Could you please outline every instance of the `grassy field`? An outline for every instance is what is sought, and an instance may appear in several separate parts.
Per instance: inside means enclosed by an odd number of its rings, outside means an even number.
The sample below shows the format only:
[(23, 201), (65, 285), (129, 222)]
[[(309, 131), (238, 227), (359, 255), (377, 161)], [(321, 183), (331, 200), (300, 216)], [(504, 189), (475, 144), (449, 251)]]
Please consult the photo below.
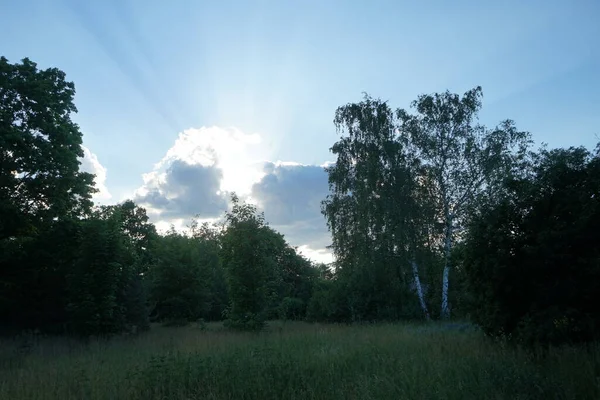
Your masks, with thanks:
[(72, 340), (44, 338), (27, 341), (17, 340), (0, 342), (0, 399), (296, 399), (600, 399), (600, 347), (555, 349), (542, 356), (532, 356), (521, 350), (489, 342), (476, 331), (438, 325), (405, 325), (345, 326), (274, 322), (267, 332), (256, 334), (227, 332), (218, 325), (209, 325), (207, 330), (197, 326), (178, 328), (154, 327), (150, 332), (137, 337), (119, 338), (108, 341), (94, 340), (87, 344)]

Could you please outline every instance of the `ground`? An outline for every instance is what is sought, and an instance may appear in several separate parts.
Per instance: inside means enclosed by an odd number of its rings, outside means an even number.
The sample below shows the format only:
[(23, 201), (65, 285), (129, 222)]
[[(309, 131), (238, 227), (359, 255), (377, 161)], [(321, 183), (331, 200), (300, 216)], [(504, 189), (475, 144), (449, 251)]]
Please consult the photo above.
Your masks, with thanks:
[(154, 326), (151, 331), (137, 336), (121, 337), (108, 340), (92, 339), (87, 344), (72, 339), (29, 337), (0, 341), (0, 399), (334, 399), (600, 399), (600, 347), (554, 349), (534, 356), (522, 350), (488, 340), (477, 330), (462, 324), (434, 324), (424, 325), (396, 324), (356, 326), (311, 324), (296, 322), (271, 322), (267, 331), (259, 334), (228, 332), (219, 324), (172, 327)]

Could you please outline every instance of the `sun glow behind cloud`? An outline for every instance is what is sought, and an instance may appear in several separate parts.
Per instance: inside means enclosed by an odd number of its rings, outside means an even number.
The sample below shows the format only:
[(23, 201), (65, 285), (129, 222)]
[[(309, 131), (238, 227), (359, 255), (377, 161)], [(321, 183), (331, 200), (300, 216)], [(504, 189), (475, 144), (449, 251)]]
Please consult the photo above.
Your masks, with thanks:
[[(248, 195), (254, 182), (259, 180), (264, 174), (261, 169), (261, 150), (259, 146), (262, 138), (257, 134), (247, 134), (236, 128), (203, 127), (198, 129), (188, 129), (180, 133), (175, 143), (167, 152), (164, 158), (155, 165), (153, 171), (143, 175), (144, 184), (165, 182), (166, 176), (166, 168), (176, 160), (185, 162), (190, 165), (198, 165), (218, 168), (223, 173), (219, 188), (219, 193), (235, 192), (243, 196)], [(145, 194), (147, 188), (143, 187), (137, 190), (137, 194)]]
[(237, 128), (223, 128), (214, 126), (186, 130), (180, 133), (172, 146), (161, 160), (154, 165), (153, 170), (143, 175), (143, 185), (137, 189), (133, 197), (136, 202), (145, 208), (159, 231), (166, 232), (172, 226), (178, 231), (186, 231), (194, 217), (201, 222), (213, 222), (219, 219), (228, 208), (229, 193), (236, 192), (242, 200), (255, 204), (265, 215), (268, 223), (275, 229), (284, 234), (291, 245), (296, 246), (302, 254), (315, 261), (329, 262), (333, 259), (326, 247), (330, 242), (324, 220), (320, 213), (320, 202), (327, 194), (327, 177), (323, 167), (330, 164), (311, 165), (290, 161), (268, 161), (261, 144), (261, 136), (257, 134), (248, 134)]
[(328, 264), (334, 262), (334, 256), (329, 250), (325, 249), (312, 249), (306, 245), (298, 246), (298, 252), (304, 256), (316, 262)]

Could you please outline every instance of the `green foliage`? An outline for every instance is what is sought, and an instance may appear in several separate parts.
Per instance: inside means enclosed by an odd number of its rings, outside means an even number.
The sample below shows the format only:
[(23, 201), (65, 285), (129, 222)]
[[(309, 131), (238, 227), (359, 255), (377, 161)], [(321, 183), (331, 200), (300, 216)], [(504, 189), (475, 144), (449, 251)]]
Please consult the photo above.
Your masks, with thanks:
[(308, 260), (298, 253), (296, 249), (289, 246), (281, 238), (278, 249), (275, 253), (274, 260), (276, 264), (276, 271), (278, 279), (273, 282), (277, 284), (276, 293), (273, 299), (276, 305), (277, 314), (269, 318), (276, 318), (283, 314), (283, 319), (304, 319), (306, 315), (306, 307), (312, 296), (314, 285), (318, 276), (318, 272)]
[(7, 280), (12, 285), (7, 285), (11, 290), (4, 293), (0, 309), (5, 323), (18, 329), (38, 329), (45, 332), (60, 333), (68, 332), (83, 335), (116, 333), (134, 326), (141, 330), (148, 327), (145, 293), (135, 266), (135, 253), (129, 248), (127, 238), (118, 228), (117, 221), (91, 218), (86, 220), (64, 220), (55, 222), (50, 229), (31, 238), (5, 241), (4, 248), (11, 251), (3, 253), (2, 265), (13, 269)]
[(306, 306), (312, 295), (313, 284), (318, 274), (309, 261), (297, 253), (296, 249), (289, 246), (282, 235), (272, 229), (264, 222), (264, 218), (253, 205), (240, 202), (235, 193), (232, 197), (232, 210), (225, 215), (225, 224), (220, 241), (220, 254), (226, 275), (229, 292), (230, 305), (226, 311), (227, 326), (243, 330), (259, 330), (264, 328), (264, 320), (277, 318), (283, 315), (296, 319), (304, 318), (306, 314)]
[(34, 237), (3, 241), (2, 265), (9, 274), (6, 279), (8, 289), (0, 302), (0, 309), (5, 323), (18, 329), (39, 329), (46, 332), (85, 335), (114, 333), (131, 329), (142, 330), (148, 328), (146, 294), (136, 265), (137, 258), (126, 235), (119, 230), (119, 221), (113, 218), (109, 219), (90, 218), (85, 220), (66, 219), (57, 221), (47, 230), (41, 231)]
[(83, 157), (82, 135), (78, 127), (71, 119), (71, 113), (77, 112), (73, 100), (75, 92), (73, 83), (65, 81), (65, 73), (55, 68), (38, 71), (37, 64), (26, 58), (21, 63), (10, 64), (6, 58), (0, 56), (0, 145), (0, 239), (31, 234), (43, 226), (48, 226), (57, 217), (85, 215), (90, 210), (93, 180), (93, 175), (79, 171), (79, 157)]
[(137, 272), (139, 267), (129, 268), (123, 275), (124, 285), (117, 299), (125, 309), (125, 313), (126, 329), (129, 329), (132, 333), (149, 330), (150, 329), (149, 312), (147, 301), (149, 296), (148, 291), (144, 284), (143, 277)]
[(507, 120), (491, 131), (477, 123), (483, 93), (481, 87), (476, 87), (461, 96), (448, 92), (420, 96), (411, 104), (417, 113), (411, 114), (403, 109), (397, 110), (399, 136), (405, 138), (407, 147), (420, 165), (418, 172), (419, 178), (426, 186), (419, 192), (419, 200), (432, 207), (431, 220), (439, 220), (439, 225), (430, 232), (433, 244), (444, 257), (441, 291), (441, 317), (450, 317), (450, 305), (449, 298), (452, 249), (470, 210), (476, 207), (479, 199), (485, 196), (495, 196), (504, 177), (517, 173), (530, 143), (529, 133), (517, 131), (512, 121)]
[(35, 63), (26, 58), (20, 63), (10, 64), (6, 58), (0, 56), (0, 173), (0, 316), (6, 325), (19, 329), (26, 328), (42, 328), (54, 331), (62, 331), (66, 321), (65, 302), (66, 276), (71, 270), (78, 256), (78, 222), (74, 218), (88, 215), (92, 207), (93, 175), (79, 171), (79, 157), (83, 156), (81, 132), (76, 124), (71, 121), (71, 114), (77, 111), (73, 103), (74, 85), (66, 81), (64, 72), (54, 68), (39, 71)]
[(209, 280), (212, 273), (211, 265), (205, 262), (201, 240), (184, 236), (172, 231), (160, 239), (156, 253), (156, 261), (149, 273), (151, 284), (150, 294), (151, 302), (155, 304), (154, 311), (156, 320), (171, 324), (182, 324), (205, 317), (210, 309), (210, 287)]
[(190, 232), (199, 247), (200, 261), (203, 265), (209, 266), (210, 272), (209, 282), (210, 300), (209, 310), (205, 318), (210, 321), (222, 320), (225, 312), (229, 304), (229, 296), (225, 272), (222, 261), (219, 255), (221, 248), (221, 233), (222, 226), (219, 224), (210, 225), (206, 222), (199, 224), (195, 218), (190, 225)]
[(533, 157), (532, 164), (523, 178), (507, 179), (505, 197), (486, 204), (471, 224), (465, 245), (464, 264), (469, 290), (472, 294), (472, 317), (491, 335), (504, 335), (525, 343), (560, 343), (596, 340), (600, 335), (600, 314), (597, 308), (600, 292), (598, 286), (600, 275), (600, 250), (597, 245), (597, 229), (600, 224), (600, 153), (592, 155), (583, 148), (572, 148), (567, 150), (543, 151)]
[(0, 297), (0, 314), (6, 323), (18, 329), (33, 328), (54, 332), (70, 331), (81, 334), (101, 334), (119, 331), (127, 326), (130, 317), (143, 325), (143, 311), (133, 312), (145, 300), (135, 281), (140, 279), (130, 269), (137, 259), (113, 219), (80, 219), (90, 215), (93, 175), (79, 171), (79, 158), (83, 156), (81, 131), (71, 118), (76, 109), (73, 103), (74, 85), (66, 81), (64, 72), (54, 68), (39, 71), (35, 62), (25, 59), (19, 64), (11, 64), (2, 56), (0, 63), (0, 218), (0, 282), (5, 289)]
[[(527, 133), (517, 131), (511, 121), (506, 121), (491, 131), (476, 123), (482, 95), (479, 86), (461, 96), (447, 92), (421, 96), (411, 104), (416, 110), (415, 115), (401, 109), (394, 113), (385, 102), (365, 96), (363, 101), (338, 108), (334, 122), (342, 136), (330, 149), (337, 157), (336, 163), (328, 168), (330, 192), (322, 207), (333, 239), (333, 249), (337, 259), (337, 277), (343, 286), (351, 321), (397, 319), (421, 315), (428, 319), (431, 303), (438, 298), (443, 303), (439, 314), (445, 318), (450, 312), (449, 296), (461, 298), (461, 287), (450, 290), (450, 276), (463, 277), (451, 265), (453, 247), (470, 215), (484, 199), (494, 198), (502, 189), (501, 180), (508, 174), (517, 175), (530, 141)], [(416, 311), (415, 302), (420, 305), (421, 311)]]
[(67, 296), (66, 309), (68, 317), (68, 327), (71, 332), (84, 335), (103, 334), (109, 334), (121, 331), (125, 325), (125, 312), (118, 300), (118, 294), (123, 284), (123, 274), (131, 265), (130, 255), (126, 251), (123, 239), (114, 220), (106, 221), (95, 219), (81, 223), (80, 230), (79, 254), (66, 278), (66, 292)]
[(158, 238), (154, 225), (148, 222), (149, 219), (144, 208), (137, 206), (132, 200), (128, 200), (123, 203), (111, 206), (102, 206), (96, 212), (96, 217), (105, 220), (114, 220), (123, 239), (126, 243), (126, 251), (131, 260), (129, 261), (131, 265), (123, 271), (123, 285), (116, 300), (125, 307), (127, 324), (128, 328), (137, 331), (149, 329), (148, 307), (147, 303), (148, 297), (148, 288), (144, 281), (144, 276), (148, 271), (154, 260)]
[(137, 272), (144, 273), (148, 271), (149, 267), (153, 262), (153, 252), (154, 248), (157, 244), (158, 237), (155, 226), (150, 222), (145, 209), (136, 205), (132, 200), (127, 200), (122, 203), (116, 205), (106, 206), (101, 206), (96, 212), (97, 217), (103, 219), (115, 218), (120, 226), (120, 231), (128, 238), (137, 262)]
[[(412, 301), (405, 303), (412, 281), (411, 262), (425, 254), (424, 249), (420, 244), (421, 234), (412, 222), (420, 211), (413, 193), (416, 189), (414, 167), (406, 152), (403, 141), (398, 139), (395, 132), (396, 124), (393, 113), (386, 103), (366, 96), (362, 102), (341, 107), (336, 112), (335, 122), (339, 132), (348, 134), (334, 144), (330, 151), (337, 155), (337, 162), (327, 169), (329, 177), (330, 194), (322, 204), (322, 210), (332, 234), (332, 247), (337, 259), (336, 276), (345, 292), (344, 304), (349, 308), (351, 321), (379, 319), (396, 319), (412, 306)], [(423, 311), (427, 315), (426, 304)]]
[(345, 293), (345, 289), (340, 281), (336, 280), (320, 280), (315, 286), (313, 294), (307, 306), (307, 320), (314, 322), (348, 322), (351, 318), (350, 311), (347, 305)]
[(265, 314), (267, 302), (267, 287), (268, 279), (273, 273), (273, 266), (269, 255), (270, 246), (266, 236), (271, 230), (265, 225), (263, 215), (258, 213), (254, 205), (241, 203), (235, 194), (232, 197), (232, 210), (225, 215), (227, 224), (222, 239), (221, 256), (226, 273), (230, 299), (230, 306), (227, 312), (227, 318), (231, 327), (236, 329), (259, 330), (264, 326)]
[(305, 302), (301, 299), (293, 297), (286, 297), (281, 301), (280, 312), (280, 318), (283, 320), (304, 320), (306, 313), (306, 306)]
[(66, 300), (66, 276), (72, 269), (78, 255), (80, 223), (76, 220), (65, 219), (57, 222), (48, 229), (41, 232), (37, 236), (16, 238), (0, 241), (2, 248), (0, 252), (0, 271), (5, 288), (0, 296), (0, 313), (4, 325), (17, 330), (26, 329), (40, 329), (61, 334), (65, 329), (67, 318), (65, 310)]

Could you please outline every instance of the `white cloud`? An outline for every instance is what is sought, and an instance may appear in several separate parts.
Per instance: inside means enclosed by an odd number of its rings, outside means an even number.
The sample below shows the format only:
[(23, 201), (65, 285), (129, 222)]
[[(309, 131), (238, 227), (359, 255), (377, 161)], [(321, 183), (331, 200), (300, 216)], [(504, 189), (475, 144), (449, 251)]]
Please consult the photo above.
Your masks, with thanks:
[(176, 231), (182, 233), (188, 230), (187, 225), (190, 222), (180, 218), (181, 219), (160, 220), (154, 223), (156, 228), (159, 233), (163, 234), (170, 230), (171, 227), (174, 227)]
[(156, 164), (154, 170), (160, 170), (177, 159), (191, 165), (214, 166), (222, 170), (223, 174), (220, 186), (220, 191), (235, 191), (241, 195), (248, 194), (253, 183), (261, 178), (261, 171), (257, 162), (262, 159), (259, 146), (255, 146), (261, 143), (261, 137), (257, 134), (247, 134), (236, 128), (204, 127), (198, 129), (188, 129), (181, 133), (173, 146), (168, 150), (166, 155), (160, 162)]
[(308, 258), (316, 262), (328, 264), (334, 261), (334, 257), (331, 251), (325, 248), (321, 249), (317, 249), (315, 250), (305, 245), (303, 245), (298, 247), (298, 252)]
[(328, 187), (327, 174), (322, 166), (301, 164), (293, 162), (280, 162), (274, 163), (266, 162), (264, 166), (264, 176), (252, 186), (252, 198), (256, 200), (257, 205), (264, 210), (266, 219), (275, 229), (284, 234), (287, 240), (293, 245), (299, 246), (299, 250), (308, 257), (316, 261), (328, 262), (332, 261), (332, 254), (326, 247), (331, 244), (331, 238), (327, 228), (325, 219), (321, 212), (321, 203), (328, 193)]
[(321, 215), (321, 202), (328, 193), (327, 175), (323, 167), (314, 165), (306, 165), (295, 163), (274, 163), (266, 162), (263, 168), (264, 174), (262, 178), (252, 186), (252, 196), (264, 210), (268, 221), (277, 225), (285, 225), (297, 221), (305, 221), (318, 218), (324, 221)]
[(226, 194), (220, 190), (223, 174), (223, 170), (213, 165), (190, 164), (185, 161), (175, 159), (170, 162), (164, 171), (155, 171), (144, 176), (144, 185), (136, 193), (134, 200), (141, 205), (148, 208), (149, 214), (154, 214), (162, 218), (188, 218), (197, 214), (206, 217), (215, 217), (222, 213), (227, 207), (227, 199)]
[(178, 231), (184, 230), (194, 216), (207, 220), (218, 218), (228, 207), (229, 193), (234, 191), (244, 200), (255, 204), (264, 211), (267, 222), (275, 229), (283, 233), (291, 245), (298, 246), (301, 253), (315, 261), (329, 262), (333, 259), (326, 246), (330, 244), (330, 237), (326, 227), (324, 218), (320, 213), (320, 202), (327, 195), (327, 175), (323, 169), (328, 163), (319, 166), (287, 161), (268, 162), (260, 151), (261, 137), (256, 134), (247, 134), (235, 128), (204, 127), (199, 129), (189, 129), (179, 134), (174, 144), (150, 172), (143, 175), (144, 184), (135, 191), (134, 200), (146, 209), (159, 231), (167, 231), (172, 223)]
[(95, 174), (94, 185), (98, 191), (93, 196), (94, 199), (98, 201), (104, 201), (113, 198), (106, 185), (107, 169), (100, 163), (96, 155), (90, 151), (87, 147), (83, 146), (82, 147), (84, 154), (83, 158), (80, 158), (81, 163), (80, 168), (81, 171)]
[(156, 164), (151, 172), (143, 175), (144, 185), (137, 189), (134, 195), (135, 200), (148, 209), (149, 214), (156, 219), (170, 222), (174, 218), (191, 218), (197, 214), (206, 219), (218, 216), (226, 209), (229, 192), (235, 191), (242, 197), (250, 193), (252, 184), (259, 179), (263, 173), (258, 162), (260, 149), (257, 145), (261, 140), (259, 134), (247, 134), (235, 128), (204, 127), (197, 129), (189, 129), (182, 132), (163, 158)]

